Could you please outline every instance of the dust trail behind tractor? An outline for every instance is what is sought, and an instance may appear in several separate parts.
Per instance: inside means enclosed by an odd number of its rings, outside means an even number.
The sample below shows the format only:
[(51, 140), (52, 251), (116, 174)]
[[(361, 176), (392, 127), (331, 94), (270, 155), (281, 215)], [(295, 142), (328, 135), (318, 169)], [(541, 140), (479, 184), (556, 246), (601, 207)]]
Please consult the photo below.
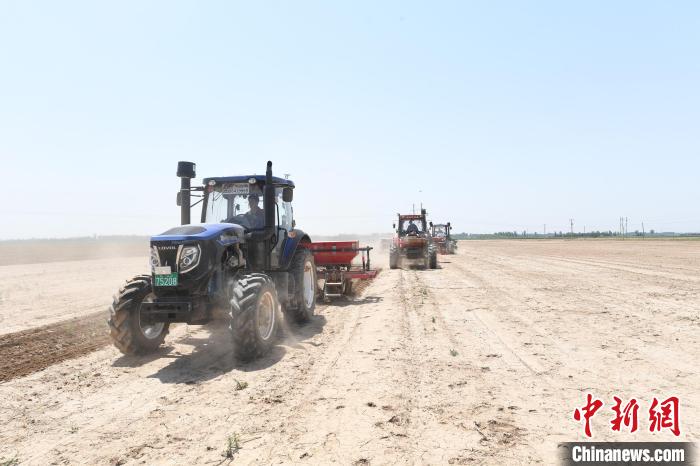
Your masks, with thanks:
[[(324, 281), (320, 290), (324, 299), (343, 296), (351, 293), (353, 279), (373, 279), (376, 275), (378, 270), (372, 270), (370, 262), (370, 252), (373, 248), (368, 246), (359, 248), (359, 241), (331, 241), (307, 243), (303, 245), (312, 252), (316, 264), (317, 278)], [(353, 260), (357, 257), (361, 252), (361, 264), (353, 264)]]

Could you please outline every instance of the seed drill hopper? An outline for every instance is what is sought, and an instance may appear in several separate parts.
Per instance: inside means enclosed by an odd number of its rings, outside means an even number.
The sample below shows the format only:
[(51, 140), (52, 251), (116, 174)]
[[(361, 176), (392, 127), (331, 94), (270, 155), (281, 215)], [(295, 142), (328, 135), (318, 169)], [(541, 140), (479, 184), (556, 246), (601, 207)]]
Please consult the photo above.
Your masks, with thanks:
[[(373, 279), (377, 274), (377, 270), (372, 270), (370, 262), (370, 252), (373, 248), (368, 246), (359, 248), (359, 241), (328, 241), (308, 243), (304, 245), (313, 254), (316, 267), (317, 278), (324, 281), (319, 291), (325, 300), (351, 294), (353, 280)], [(361, 256), (361, 263), (353, 263), (359, 253)]]

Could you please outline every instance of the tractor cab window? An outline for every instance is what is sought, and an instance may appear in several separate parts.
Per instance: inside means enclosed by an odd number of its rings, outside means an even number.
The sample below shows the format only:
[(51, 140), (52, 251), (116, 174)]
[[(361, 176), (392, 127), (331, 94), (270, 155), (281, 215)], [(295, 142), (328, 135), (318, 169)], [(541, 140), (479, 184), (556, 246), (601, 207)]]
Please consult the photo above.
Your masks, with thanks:
[(434, 227), (435, 233), (433, 234), (438, 237), (442, 237), (446, 236), (445, 226), (443, 225), (437, 225)]
[(218, 223), (222, 222), (238, 224), (249, 230), (255, 230), (264, 228), (265, 224), (263, 206), (263, 192), (257, 185), (251, 185), (240, 183), (231, 183), (208, 187), (205, 217), (205, 223)]
[(292, 202), (285, 202), (283, 199), (283, 188), (276, 188), (276, 199), (278, 219), (280, 227), (290, 232), (293, 228), (292, 225), (293, 217)]
[(411, 234), (412, 233), (417, 234), (422, 234), (425, 230), (425, 226), (421, 220), (412, 220), (413, 226), (411, 226), (411, 220), (402, 220), (400, 224), (400, 232), (405, 233)]

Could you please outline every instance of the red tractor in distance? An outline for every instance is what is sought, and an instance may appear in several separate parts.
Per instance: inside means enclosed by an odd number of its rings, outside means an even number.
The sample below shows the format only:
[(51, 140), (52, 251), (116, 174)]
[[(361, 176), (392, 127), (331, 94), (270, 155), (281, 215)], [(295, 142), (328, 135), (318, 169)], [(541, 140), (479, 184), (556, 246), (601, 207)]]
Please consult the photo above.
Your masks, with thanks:
[(398, 224), (394, 224), (395, 233), (390, 248), (390, 268), (395, 269), (401, 266), (416, 266), (433, 269), (437, 268), (437, 252), (430, 233), (426, 219), (427, 213), (425, 209), (421, 209), (421, 214), (398, 214)]
[(455, 254), (457, 246), (457, 242), (451, 238), (451, 226), (450, 222), (443, 224), (434, 224), (430, 221), (431, 236), (434, 243), (439, 254)]

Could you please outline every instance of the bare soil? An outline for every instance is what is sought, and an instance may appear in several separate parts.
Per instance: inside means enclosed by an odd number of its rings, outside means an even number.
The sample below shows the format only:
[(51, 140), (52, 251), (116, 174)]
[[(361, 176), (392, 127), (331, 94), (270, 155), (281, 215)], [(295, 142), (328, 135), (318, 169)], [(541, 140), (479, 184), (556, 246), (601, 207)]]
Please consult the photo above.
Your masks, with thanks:
[[(700, 241), (547, 241), (461, 241), (457, 256), (440, 256), (438, 270), (384, 270), (358, 297), (319, 306), (311, 324), (289, 329), (288, 336), (265, 358), (243, 366), (230, 359), (231, 346), (223, 323), (174, 327), (160, 353), (147, 357), (126, 357), (110, 346), (64, 361), (28, 375), (0, 383), (0, 459), (16, 458), (26, 464), (211, 464), (234, 463), (381, 464), (556, 464), (557, 442), (584, 439), (583, 428), (571, 415), (590, 392), (606, 404), (592, 422), (594, 440), (699, 440), (700, 376), (696, 368), (700, 350)], [(652, 398), (671, 395), (681, 399), (681, 436), (648, 432), (646, 411)], [(635, 433), (614, 433), (609, 426), (613, 396), (640, 400), (640, 429)], [(39, 368), (31, 357), (15, 364)], [(28, 301), (40, 287), (23, 291)], [(52, 339), (42, 329), (34, 340)], [(110, 302), (102, 293), (92, 299)], [(85, 286), (86, 295), (98, 292)], [(78, 269), (72, 279), (80, 281)]]
[(23, 264), (0, 266), (0, 335), (20, 331), (106, 310), (119, 287), (129, 278), (148, 271), (148, 257), (142, 255), (134, 257), (125, 257)]

